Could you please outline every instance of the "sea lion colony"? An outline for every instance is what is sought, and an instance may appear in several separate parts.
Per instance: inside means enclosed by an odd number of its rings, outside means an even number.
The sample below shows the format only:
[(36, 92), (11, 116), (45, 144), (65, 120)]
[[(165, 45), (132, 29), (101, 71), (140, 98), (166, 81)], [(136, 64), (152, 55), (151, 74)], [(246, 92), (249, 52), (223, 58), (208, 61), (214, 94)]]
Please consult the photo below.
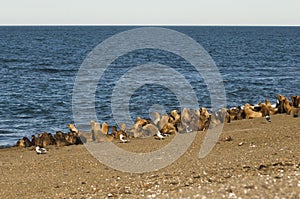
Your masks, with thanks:
[(253, 106), (247, 103), (242, 107), (240, 106), (228, 109), (223, 108), (210, 114), (205, 107), (198, 110), (183, 108), (180, 115), (177, 110), (170, 111), (170, 115), (166, 114), (162, 115), (156, 112), (153, 113), (154, 121), (137, 117), (135, 124), (128, 129), (125, 124), (121, 124), (119, 131), (116, 126), (110, 126), (105, 122), (101, 124), (94, 121), (90, 121), (91, 128), (90, 132), (83, 132), (79, 130), (72, 124), (68, 124), (69, 132), (65, 133), (58, 131), (53, 135), (50, 133), (44, 132), (37, 135), (38, 136), (32, 135), (31, 140), (27, 137), (18, 140), (15, 146), (22, 147), (46, 147), (50, 145), (55, 145), (59, 147), (77, 144), (82, 144), (88, 142), (110, 142), (114, 140), (117, 140), (123, 143), (128, 142), (128, 138), (132, 138), (153, 136), (157, 139), (162, 139), (167, 135), (179, 133), (188, 133), (194, 131), (204, 131), (209, 128), (212, 128), (224, 122), (229, 123), (234, 120), (250, 119), (262, 117), (266, 117), (267, 121), (270, 122), (270, 115), (279, 114), (283, 114), (283, 113), (297, 117), (300, 115), (300, 96), (291, 96), (291, 102), (284, 95), (278, 95), (276, 105), (272, 105), (268, 99), (255, 106)]

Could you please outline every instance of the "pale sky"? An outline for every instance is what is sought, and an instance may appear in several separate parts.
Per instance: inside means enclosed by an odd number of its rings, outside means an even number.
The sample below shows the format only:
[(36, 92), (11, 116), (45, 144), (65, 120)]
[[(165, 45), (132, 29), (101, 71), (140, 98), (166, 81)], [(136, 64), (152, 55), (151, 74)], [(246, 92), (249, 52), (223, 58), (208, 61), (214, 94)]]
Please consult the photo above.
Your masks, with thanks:
[(300, 0), (180, 0), (105, 0), (15, 0), (1, 0), (0, 9), (0, 25), (27, 24), (92, 24), (107, 25), (111, 24), (120, 25), (140, 24), (149, 25), (154, 24), (177, 25), (300, 25)]

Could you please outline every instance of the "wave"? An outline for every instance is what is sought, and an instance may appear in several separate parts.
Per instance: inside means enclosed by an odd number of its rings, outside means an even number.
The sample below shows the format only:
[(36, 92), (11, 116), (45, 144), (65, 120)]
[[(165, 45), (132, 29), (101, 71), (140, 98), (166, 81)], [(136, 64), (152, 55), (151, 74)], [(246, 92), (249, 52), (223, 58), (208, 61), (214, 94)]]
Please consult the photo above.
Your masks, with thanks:
[(77, 71), (78, 70), (70, 69), (54, 68), (36, 68), (32, 70), (35, 72), (41, 73), (39, 72), (48, 73), (60, 73), (58, 74), (63, 73), (69, 73)]

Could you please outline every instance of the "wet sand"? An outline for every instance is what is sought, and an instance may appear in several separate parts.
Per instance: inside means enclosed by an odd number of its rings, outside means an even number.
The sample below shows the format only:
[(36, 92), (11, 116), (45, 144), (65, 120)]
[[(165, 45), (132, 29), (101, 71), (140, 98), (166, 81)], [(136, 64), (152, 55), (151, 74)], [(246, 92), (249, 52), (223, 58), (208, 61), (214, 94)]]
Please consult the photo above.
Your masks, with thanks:
[[(300, 198), (300, 118), (295, 118), (283, 114), (272, 116), (272, 123), (267, 123), (264, 118), (236, 121), (225, 125), (219, 140), (211, 152), (203, 160), (197, 157), (206, 132), (198, 132), (194, 141), (185, 154), (172, 164), (158, 171), (140, 174), (126, 173), (112, 169), (101, 163), (91, 155), (83, 145), (76, 145), (59, 148), (52, 146), (48, 147), (48, 153), (43, 155), (37, 155), (33, 148), (22, 149), (13, 147), (13, 148), (0, 149), (0, 188), (0, 198), (103, 198), (107, 197), (116, 198), (206, 198), (273, 198), (277, 196), (281, 198)], [(159, 149), (171, 141), (172, 136), (162, 140), (157, 140), (152, 137), (144, 139), (132, 139), (130, 143), (124, 144), (114, 141), (116, 145), (129, 151), (138, 152), (147, 152)]]

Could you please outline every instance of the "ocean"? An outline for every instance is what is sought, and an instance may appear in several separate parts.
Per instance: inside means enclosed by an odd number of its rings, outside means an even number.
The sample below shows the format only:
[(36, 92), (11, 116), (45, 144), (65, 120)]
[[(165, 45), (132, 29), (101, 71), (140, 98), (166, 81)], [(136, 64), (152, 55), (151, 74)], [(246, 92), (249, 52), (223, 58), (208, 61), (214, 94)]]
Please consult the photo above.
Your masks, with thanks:
[[(0, 146), (12, 145), (20, 138), (43, 132), (54, 133), (59, 130), (67, 132), (67, 124), (75, 122), (72, 110), (72, 100), (74, 85), (80, 67), (87, 56), (97, 45), (114, 35), (121, 32), (140, 27), (118, 26), (0, 26), (0, 33), (0, 130)], [(207, 51), (214, 61), (221, 75), (226, 94), (226, 107), (234, 107), (247, 103), (256, 104), (268, 99), (275, 104), (278, 93), (289, 97), (293, 95), (300, 95), (300, 27), (273, 27), (195, 26), (185, 26), (173, 27), (165, 27), (187, 35), (199, 43)], [(200, 107), (211, 107), (210, 94), (203, 79), (188, 62), (178, 55), (157, 49), (138, 49), (122, 56), (112, 62), (98, 82), (95, 97), (95, 107), (90, 107), (95, 110), (98, 122), (106, 121), (111, 125), (116, 125), (111, 108), (111, 96), (117, 81), (129, 70), (139, 65), (150, 63), (157, 63), (171, 66), (186, 78), (195, 92)], [(128, 107), (133, 120), (137, 115), (149, 119), (149, 112), (156, 108), (169, 112), (174, 109), (180, 109), (180, 103), (173, 92), (164, 86), (153, 84), (145, 84), (135, 90), (130, 99)], [(143, 79), (143, 70), (138, 74)]]

